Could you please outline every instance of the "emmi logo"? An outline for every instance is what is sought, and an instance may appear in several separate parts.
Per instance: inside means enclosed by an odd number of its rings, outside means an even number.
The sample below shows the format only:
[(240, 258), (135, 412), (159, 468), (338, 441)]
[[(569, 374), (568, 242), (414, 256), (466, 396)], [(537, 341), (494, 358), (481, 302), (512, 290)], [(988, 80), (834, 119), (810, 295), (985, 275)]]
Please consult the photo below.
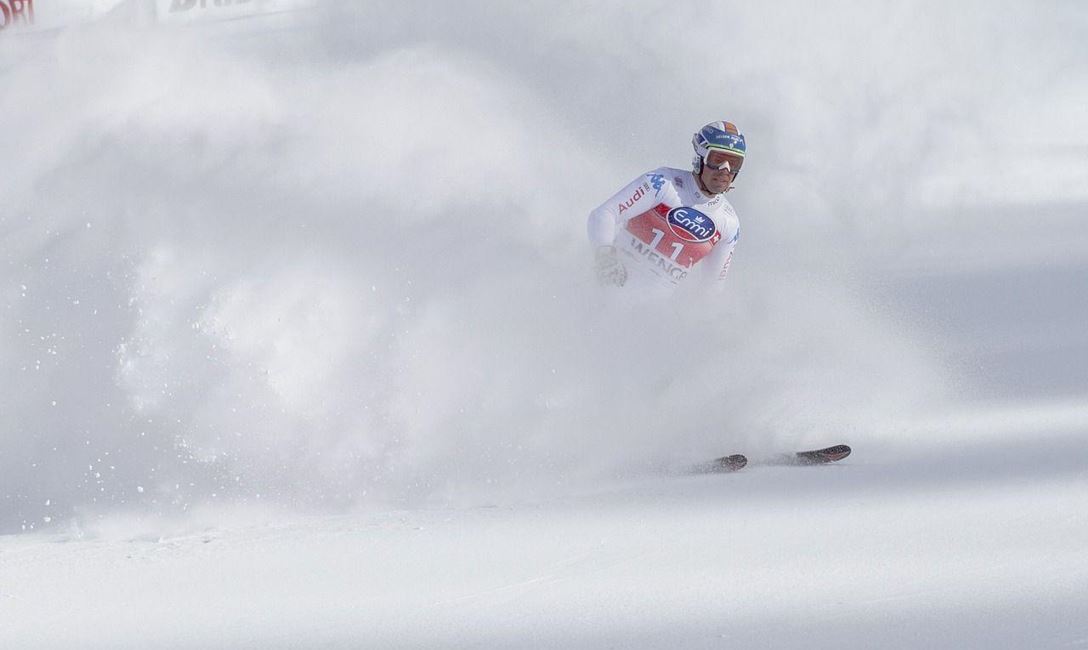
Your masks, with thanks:
[(210, 5), (214, 7), (223, 7), (248, 3), (252, 0), (173, 0), (169, 10), (171, 12), (179, 12), (188, 11), (196, 8), (205, 9)]
[(18, 23), (29, 25), (34, 23), (33, 0), (0, 0), (0, 30)]

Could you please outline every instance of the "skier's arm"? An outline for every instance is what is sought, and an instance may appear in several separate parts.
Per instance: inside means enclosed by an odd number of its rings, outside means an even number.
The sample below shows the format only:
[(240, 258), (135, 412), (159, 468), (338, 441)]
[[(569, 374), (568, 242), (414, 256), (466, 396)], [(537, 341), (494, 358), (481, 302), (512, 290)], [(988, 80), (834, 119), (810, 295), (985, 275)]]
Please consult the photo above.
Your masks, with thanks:
[(588, 235), (590, 242), (596, 250), (613, 244), (618, 224), (618, 215), (611, 206), (611, 199), (590, 213), (587, 226)]
[(718, 266), (717, 281), (724, 281), (727, 275), (732, 263), (734, 251), (736, 246), (736, 239), (735, 239), (726, 246), (726, 251), (724, 251), (724, 259)]
[(599, 281), (605, 285), (623, 286), (626, 281), (626, 270), (617, 256), (613, 243), (618, 225), (618, 215), (613, 206), (613, 198), (609, 200), (591, 212), (588, 219), (587, 230), (590, 242), (594, 249), (595, 261), (595, 270)]
[(612, 246), (621, 224), (629, 218), (642, 213), (654, 206), (657, 200), (646, 174), (638, 177), (590, 213), (587, 225), (587, 231), (590, 242), (596, 250), (603, 246)]
[(725, 280), (731, 265), (737, 241), (735, 236), (731, 241), (719, 243), (708, 257), (704, 259), (705, 267), (703, 270), (703, 278), (709, 283), (717, 284)]
[(652, 207), (654, 200), (647, 177), (645, 174), (637, 178), (605, 202), (590, 213), (587, 224), (588, 239), (594, 248), (596, 273), (602, 284), (620, 286), (626, 282), (627, 272), (622, 262), (617, 255), (614, 243), (621, 224), (632, 216), (639, 214)]

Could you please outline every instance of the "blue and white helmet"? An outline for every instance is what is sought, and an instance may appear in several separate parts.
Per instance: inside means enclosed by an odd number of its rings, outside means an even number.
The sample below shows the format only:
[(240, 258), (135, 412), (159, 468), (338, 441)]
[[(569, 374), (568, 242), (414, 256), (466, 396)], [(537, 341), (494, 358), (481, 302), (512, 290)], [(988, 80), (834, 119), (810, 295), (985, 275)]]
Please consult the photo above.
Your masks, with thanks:
[(706, 156), (713, 150), (722, 151), (744, 159), (746, 148), (744, 137), (733, 123), (725, 121), (716, 121), (706, 125), (693, 135), (692, 143), (696, 154), (693, 160), (693, 167), (696, 174), (701, 172)]

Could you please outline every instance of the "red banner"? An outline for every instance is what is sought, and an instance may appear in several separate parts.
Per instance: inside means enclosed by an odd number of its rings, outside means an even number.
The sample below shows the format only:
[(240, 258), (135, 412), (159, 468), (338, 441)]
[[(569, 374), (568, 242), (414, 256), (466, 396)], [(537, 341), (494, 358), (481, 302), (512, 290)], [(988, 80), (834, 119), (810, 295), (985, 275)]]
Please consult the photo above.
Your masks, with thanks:
[(31, 25), (34, 21), (33, 0), (0, 0), (0, 31), (15, 24)]

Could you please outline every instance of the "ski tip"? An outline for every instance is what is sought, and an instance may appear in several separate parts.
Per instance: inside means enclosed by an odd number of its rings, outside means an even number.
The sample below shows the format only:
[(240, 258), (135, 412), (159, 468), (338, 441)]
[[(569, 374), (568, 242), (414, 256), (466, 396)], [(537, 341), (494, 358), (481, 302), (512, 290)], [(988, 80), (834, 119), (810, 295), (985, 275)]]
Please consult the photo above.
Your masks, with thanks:
[(845, 458), (851, 454), (853, 450), (847, 445), (841, 444), (821, 449), (802, 452), (796, 454), (798, 461), (804, 464), (820, 464), (836, 462)]
[(743, 468), (748, 464), (748, 460), (746, 456), (739, 454), (733, 454), (735, 455), (725, 456), (696, 467), (695, 470), (698, 473), (726, 473), (738, 471)]
[(746, 466), (748, 461), (745, 455), (736, 454), (717, 459), (716, 462), (726, 471), (736, 471)]
[(837, 461), (847, 457), (852, 453), (852, 449), (847, 445), (844, 444), (838, 445), (821, 450), (822, 454), (827, 457), (829, 461)]

